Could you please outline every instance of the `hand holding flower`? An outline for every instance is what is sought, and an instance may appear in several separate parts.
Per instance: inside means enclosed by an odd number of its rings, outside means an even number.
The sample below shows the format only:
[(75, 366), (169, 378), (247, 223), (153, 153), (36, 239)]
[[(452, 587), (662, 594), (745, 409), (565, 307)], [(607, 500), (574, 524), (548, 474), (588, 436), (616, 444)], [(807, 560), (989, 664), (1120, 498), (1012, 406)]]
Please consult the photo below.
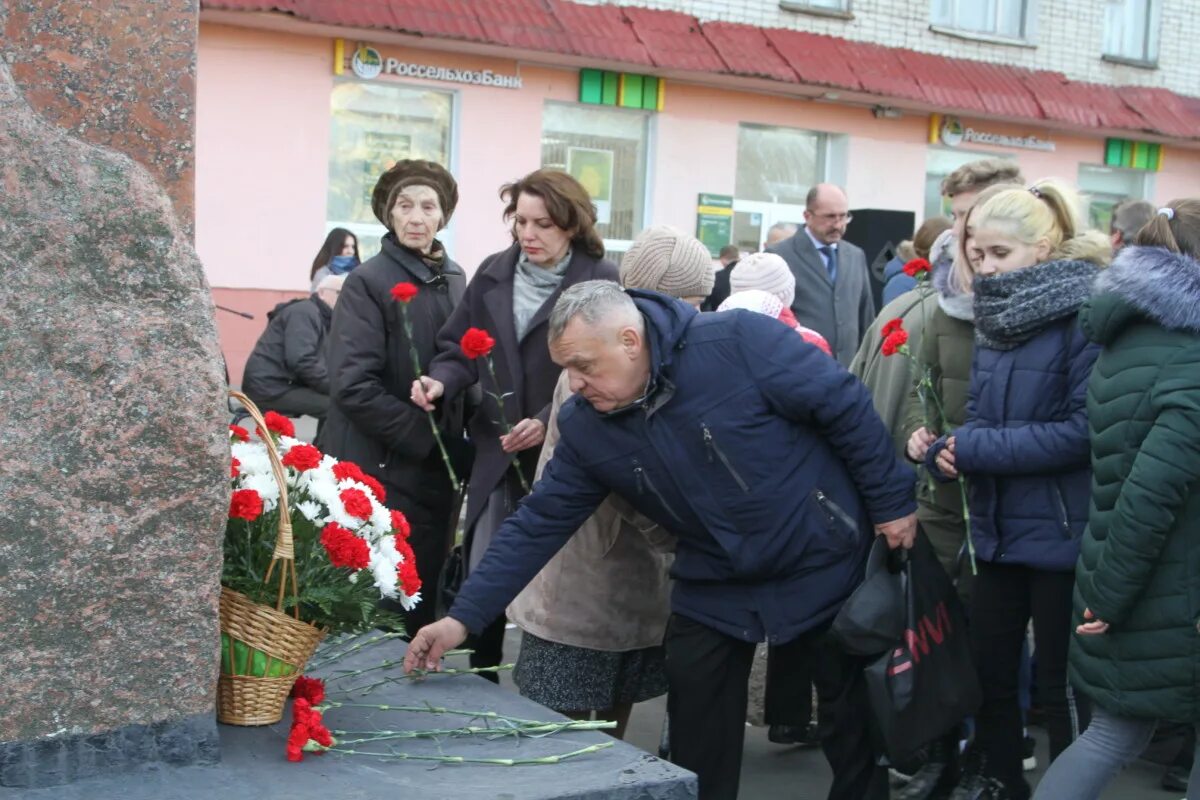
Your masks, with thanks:
[(444, 395), (444, 387), (443, 383), (427, 376), (422, 376), (413, 382), (411, 392), (411, 399), (413, 403), (423, 410), (431, 412), (435, 409), (435, 402)]
[(906, 447), (906, 452), (910, 460), (919, 463), (923, 461), (930, 446), (936, 441), (937, 437), (925, 427), (921, 427), (912, 433)]
[(545, 427), (541, 421), (533, 418), (528, 418), (522, 420), (515, 425), (510, 433), (500, 437), (500, 442), (505, 453), (516, 453), (542, 444), (545, 438)]

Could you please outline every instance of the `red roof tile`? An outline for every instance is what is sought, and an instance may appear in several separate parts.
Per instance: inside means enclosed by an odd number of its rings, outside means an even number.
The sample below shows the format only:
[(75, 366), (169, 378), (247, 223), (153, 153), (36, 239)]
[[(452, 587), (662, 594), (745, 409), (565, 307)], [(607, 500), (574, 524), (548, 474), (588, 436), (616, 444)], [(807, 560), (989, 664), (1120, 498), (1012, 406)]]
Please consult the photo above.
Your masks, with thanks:
[(862, 86), (853, 72), (844, 54), (842, 47), (846, 42), (832, 37), (803, 32), (768, 28), (762, 32), (803, 83), (855, 90), (861, 90)]
[(899, 50), (896, 55), (912, 76), (929, 104), (940, 110), (964, 110), (982, 112), (987, 110), (974, 85), (960, 68), (957, 60), (913, 51)]
[(298, 18), (321, 23), (350, 27), (393, 29), (397, 28), (397, 20), (393, 13), (393, 3), (389, 0), (293, 0), (294, 12)]
[(205, 8), (224, 10), (247, 11), (274, 11), (290, 13), (295, 9), (293, 0), (241, 0), (204, 0), (202, 4)]
[(679, 12), (653, 10), (623, 6), (622, 11), (631, 24), (638, 39), (645, 47), (653, 63), (663, 68), (709, 72), (727, 72), (727, 66), (701, 32), (701, 26), (695, 18)]
[(488, 41), (512, 47), (548, 52), (574, 53), (560, 23), (543, 0), (488, 0), (484, 2), (470, 4), (483, 29)]
[(955, 60), (956, 66), (977, 92), (987, 113), (1031, 119), (1042, 119), (1042, 112), (1036, 100), (1028, 88), (1021, 80), (1021, 75), (1030, 71), (1022, 68), (968, 60)]
[(799, 79), (784, 59), (769, 43), (762, 29), (750, 25), (722, 22), (712, 22), (704, 25), (702, 31), (705, 37), (726, 63), (731, 73), (754, 77), (762, 77), (782, 81), (796, 83)]
[(652, 66), (653, 62), (619, 7), (606, 5), (598, 6), (584, 5), (563, 0), (548, 0), (550, 9), (564, 30), (564, 35), (574, 53), (583, 56), (608, 59), (619, 62)]
[(1075, 81), (1068, 81), (1068, 91), (1083, 102), (1087, 102), (1096, 114), (1100, 125), (1104, 127), (1132, 130), (1153, 130), (1153, 126), (1121, 99), (1116, 87), (1098, 84)]
[(859, 42), (847, 42), (843, 51), (852, 70), (865, 91), (885, 97), (896, 97), (914, 100), (925, 100), (923, 92), (894, 49), (872, 44)]
[(1117, 92), (1121, 99), (1142, 117), (1148, 123), (1148, 129), (1174, 136), (1186, 138), (1197, 138), (1200, 134), (1200, 101), (1193, 98), (1186, 98), (1164, 89), (1145, 87), (1118, 87)]

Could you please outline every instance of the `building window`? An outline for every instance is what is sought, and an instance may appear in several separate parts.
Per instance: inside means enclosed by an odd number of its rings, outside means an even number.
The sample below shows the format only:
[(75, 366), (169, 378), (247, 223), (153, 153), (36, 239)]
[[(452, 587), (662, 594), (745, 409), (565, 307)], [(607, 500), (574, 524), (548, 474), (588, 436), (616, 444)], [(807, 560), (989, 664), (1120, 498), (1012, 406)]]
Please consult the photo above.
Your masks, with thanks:
[(932, 7), (932, 24), (936, 27), (958, 32), (1016, 40), (1030, 39), (1030, 7), (1033, 0), (934, 0)]
[(327, 228), (344, 227), (357, 234), (364, 259), (378, 252), (380, 238), (386, 232), (371, 210), (371, 194), (380, 175), (397, 161), (408, 158), (426, 159), (451, 167), (450, 148), (454, 97), (450, 93), (376, 82), (346, 82), (335, 85), (332, 96), (331, 130), (327, 206)]
[(598, 229), (611, 255), (622, 253), (644, 226), (647, 178), (647, 156), (649, 132), (649, 114), (641, 111), (547, 102), (544, 108), (542, 139), (542, 166), (564, 170), (576, 177), (588, 190), (597, 209)]
[(739, 124), (735, 184), (734, 244), (744, 251), (755, 252), (761, 247), (772, 225), (782, 223), (803, 226), (803, 214), (808, 190), (814, 185), (828, 179), (830, 141), (826, 134), (801, 129), (744, 123)]
[(841, 16), (850, 14), (850, 0), (779, 0), (779, 7), (786, 11), (793, 11), (808, 12)]
[(1078, 187), (1087, 205), (1087, 217), (1089, 226), (1106, 233), (1111, 229), (1112, 211), (1117, 204), (1126, 199), (1147, 200), (1153, 195), (1151, 184), (1153, 173), (1141, 170), (1083, 164), (1078, 169)]
[(1013, 156), (1009, 154), (976, 152), (932, 146), (927, 153), (924, 214), (925, 219), (940, 216), (951, 216), (950, 201), (941, 194), (941, 182), (955, 170), (968, 163), (987, 158), (998, 158), (1012, 160)]
[(1161, 4), (1158, 0), (1108, 0), (1105, 4), (1105, 24), (1103, 53), (1106, 58), (1150, 64), (1157, 62)]

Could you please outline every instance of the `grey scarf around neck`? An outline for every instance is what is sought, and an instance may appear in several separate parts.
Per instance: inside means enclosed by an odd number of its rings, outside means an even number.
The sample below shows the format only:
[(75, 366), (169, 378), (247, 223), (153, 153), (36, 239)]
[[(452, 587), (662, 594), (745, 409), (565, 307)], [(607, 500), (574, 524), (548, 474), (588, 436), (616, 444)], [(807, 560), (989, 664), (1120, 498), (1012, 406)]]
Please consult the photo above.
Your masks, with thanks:
[(1074, 315), (1089, 296), (1100, 267), (1091, 262), (1074, 260), (1056, 260), (1012, 272), (977, 278), (974, 283), (975, 340), (979, 345), (998, 350), (1013, 350), (1054, 322)]
[(530, 262), (523, 251), (518, 260), (514, 274), (513, 299), (514, 322), (518, 342), (522, 340), (527, 332), (531, 321), (537, 312), (561, 284), (572, 259), (572, 252), (569, 248), (563, 259), (551, 268), (542, 268)]

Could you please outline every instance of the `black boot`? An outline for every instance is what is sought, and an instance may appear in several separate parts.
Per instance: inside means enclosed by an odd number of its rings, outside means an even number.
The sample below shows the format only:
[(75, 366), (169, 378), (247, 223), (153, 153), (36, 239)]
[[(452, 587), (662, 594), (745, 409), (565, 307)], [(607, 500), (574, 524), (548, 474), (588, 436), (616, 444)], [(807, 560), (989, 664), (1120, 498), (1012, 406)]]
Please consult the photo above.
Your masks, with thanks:
[(982, 753), (973, 748), (968, 751), (963, 760), (962, 770), (958, 783), (949, 796), (949, 800), (1028, 800), (1030, 791), (1027, 785), (1020, 787), (1008, 787), (1002, 782), (986, 773), (986, 759)]
[(936, 741), (928, 747), (928, 756), (924, 764), (911, 778), (901, 791), (894, 795), (895, 800), (944, 800), (955, 787), (958, 781), (957, 758), (957, 734), (953, 736)]

